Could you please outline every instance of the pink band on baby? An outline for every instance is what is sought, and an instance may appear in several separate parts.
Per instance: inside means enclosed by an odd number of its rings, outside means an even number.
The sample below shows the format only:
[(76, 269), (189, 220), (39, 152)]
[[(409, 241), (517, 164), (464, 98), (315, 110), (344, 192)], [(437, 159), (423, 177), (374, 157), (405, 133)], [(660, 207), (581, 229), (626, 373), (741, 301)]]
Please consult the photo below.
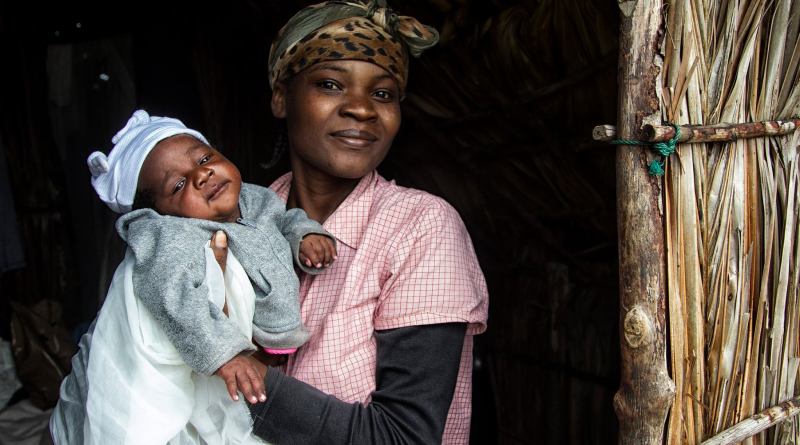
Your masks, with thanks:
[(274, 354), (278, 355), (289, 354), (296, 352), (297, 348), (278, 349), (270, 348), (263, 348), (264, 351), (269, 354)]

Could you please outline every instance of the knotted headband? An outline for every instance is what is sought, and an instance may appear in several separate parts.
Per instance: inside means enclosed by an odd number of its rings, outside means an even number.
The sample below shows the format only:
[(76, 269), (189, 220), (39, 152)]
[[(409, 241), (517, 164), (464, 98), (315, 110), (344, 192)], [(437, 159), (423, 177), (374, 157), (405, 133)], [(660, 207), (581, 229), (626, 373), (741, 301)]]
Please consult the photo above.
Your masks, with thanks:
[(136, 110), (127, 123), (112, 139), (114, 146), (108, 156), (98, 151), (93, 152), (86, 161), (92, 176), (91, 182), (101, 200), (105, 202), (115, 213), (126, 213), (130, 211), (135, 197), (140, 169), (149, 153), (159, 141), (178, 134), (188, 134), (207, 144), (209, 144), (202, 134), (185, 126), (180, 120), (166, 117), (151, 116), (144, 110)]
[(360, 60), (370, 62), (382, 67), (396, 78), (401, 89), (405, 89), (408, 72), (408, 54), (417, 57), (425, 50), (435, 45), (440, 37), (434, 28), (422, 24), (412, 17), (398, 15), (388, 8), (385, 0), (371, 0), (367, 2), (333, 0), (309, 6), (296, 13), (279, 32), (271, 47), (269, 61), (271, 88), (278, 81), (285, 80), (316, 63), (329, 60)]

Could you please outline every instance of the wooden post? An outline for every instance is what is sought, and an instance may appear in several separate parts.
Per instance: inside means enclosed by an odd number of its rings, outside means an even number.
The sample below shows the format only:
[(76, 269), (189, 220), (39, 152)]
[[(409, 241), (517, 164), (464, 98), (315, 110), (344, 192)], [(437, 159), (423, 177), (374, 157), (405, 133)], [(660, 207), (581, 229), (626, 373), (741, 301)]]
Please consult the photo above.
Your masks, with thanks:
[[(618, 147), (616, 157), (618, 232), (619, 240), (621, 375), (621, 386), (614, 399), (614, 405), (619, 421), (619, 443), (626, 445), (661, 445), (665, 422), (675, 389), (667, 371), (666, 352), (666, 281), (662, 179), (648, 174), (648, 151), (643, 148)], [(639, 134), (643, 123), (656, 124), (661, 122), (656, 86), (660, 71), (657, 61), (662, 29), (662, 0), (618, 0), (621, 12), (620, 31), (618, 122), (619, 137), (632, 139)]]

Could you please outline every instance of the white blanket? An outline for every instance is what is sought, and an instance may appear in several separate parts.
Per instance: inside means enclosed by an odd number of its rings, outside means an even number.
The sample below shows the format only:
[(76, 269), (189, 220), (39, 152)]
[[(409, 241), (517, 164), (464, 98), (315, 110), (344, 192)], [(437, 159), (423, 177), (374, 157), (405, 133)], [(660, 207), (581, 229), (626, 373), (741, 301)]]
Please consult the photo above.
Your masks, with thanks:
[[(131, 444), (264, 444), (250, 433), (252, 422), (243, 397), (237, 402), (232, 401), (222, 380), (215, 376), (206, 376), (195, 373), (185, 364), (158, 324), (134, 295), (132, 281), (134, 258), (129, 249), (114, 276), (105, 302), (91, 330), (81, 341), (81, 350), (73, 360), (73, 371), (61, 386), (61, 397), (50, 422), (55, 444)], [(251, 338), (254, 306), (254, 293), (248, 277), (235, 257), (229, 253), (224, 277), (214, 258), (211, 249), (206, 247), (206, 283), (209, 288), (209, 299), (221, 309), (227, 296), (228, 316), (247, 337)]]

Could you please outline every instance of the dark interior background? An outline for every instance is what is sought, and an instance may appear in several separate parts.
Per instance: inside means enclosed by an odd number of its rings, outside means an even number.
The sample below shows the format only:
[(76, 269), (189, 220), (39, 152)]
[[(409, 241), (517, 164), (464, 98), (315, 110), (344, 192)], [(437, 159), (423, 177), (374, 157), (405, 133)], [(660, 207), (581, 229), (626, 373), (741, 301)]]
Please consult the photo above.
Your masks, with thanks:
[[(619, 380), (614, 150), (590, 141), (591, 126), (616, 121), (617, 5), (612, 0), (393, 0), (391, 6), (441, 30), (442, 43), (412, 63), (408, 98), (403, 103), (403, 126), (390, 155), (378, 170), (402, 185), (423, 189), (444, 197), (458, 209), (471, 234), (490, 289), (489, 331), (475, 339), (473, 443), (528, 444), (615, 444), (617, 424), (611, 401)], [(289, 169), (285, 157), (272, 168), (263, 168), (272, 158), (278, 123), (270, 115), (267, 64), (268, 46), (279, 26), (295, 11), (313, 1), (233, 0), (226, 2), (46, 2), (1, 0), (0, 17), (0, 159), (7, 163), (0, 184), (12, 191), (0, 204), (4, 217), (2, 254), (7, 257), (16, 242), (24, 253), (24, 264), (4, 262), (0, 279), (0, 336), (10, 339), (11, 301), (30, 306), (43, 300), (57, 301), (63, 310), (59, 320), (76, 339), (96, 314), (124, 248), (113, 229), (114, 215), (100, 203), (91, 189), (85, 158), (93, 149), (110, 150), (110, 139), (136, 108), (178, 118), (200, 131), (238, 165), (246, 181), (265, 185)]]

